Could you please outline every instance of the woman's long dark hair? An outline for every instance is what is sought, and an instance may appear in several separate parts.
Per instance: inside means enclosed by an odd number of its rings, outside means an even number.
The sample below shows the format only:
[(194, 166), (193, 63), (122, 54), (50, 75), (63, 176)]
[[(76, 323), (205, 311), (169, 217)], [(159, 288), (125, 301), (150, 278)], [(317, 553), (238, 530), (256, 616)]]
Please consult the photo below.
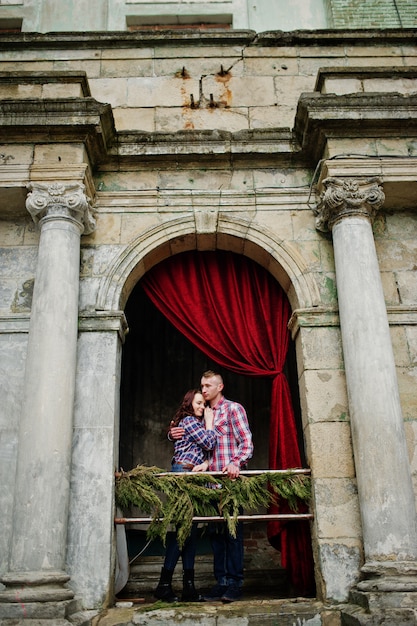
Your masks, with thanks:
[(197, 393), (201, 394), (201, 391), (198, 389), (193, 389), (186, 392), (183, 399), (172, 420), (171, 426), (177, 426), (182, 419), (187, 416), (194, 415), (194, 410), (192, 404), (194, 398)]

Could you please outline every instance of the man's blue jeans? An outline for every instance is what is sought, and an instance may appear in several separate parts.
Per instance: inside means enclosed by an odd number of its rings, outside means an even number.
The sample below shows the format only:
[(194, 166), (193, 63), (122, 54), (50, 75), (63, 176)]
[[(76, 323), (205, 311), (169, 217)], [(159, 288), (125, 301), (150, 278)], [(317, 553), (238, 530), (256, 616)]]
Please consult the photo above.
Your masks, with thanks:
[(244, 558), (243, 535), (243, 525), (240, 521), (237, 525), (236, 535), (235, 539), (228, 531), (226, 524), (221, 522), (217, 523), (209, 523), (209, 534), (213, 552), (214, 566), (214, 575), (219, 585), (225, 586), (236, 585), (241, 588), (243, 581), (243, 564)]
[[(191, 532), (184, 545), (182, 550), (180, 550), (175, 534), (168, 539), (165, 556), (164, 567), (169, 570), (173, 571), (175, 568), (180, 556), (182, 557), (183, 569), (188, 570), (194, 569), (195, 558), (197, 543), (197, 535), (198, 531), (196, 523), (193, 522)], [(182, 465), (172, 464), (171, 471), (178, 472), (189, 471), (184, 469)]]

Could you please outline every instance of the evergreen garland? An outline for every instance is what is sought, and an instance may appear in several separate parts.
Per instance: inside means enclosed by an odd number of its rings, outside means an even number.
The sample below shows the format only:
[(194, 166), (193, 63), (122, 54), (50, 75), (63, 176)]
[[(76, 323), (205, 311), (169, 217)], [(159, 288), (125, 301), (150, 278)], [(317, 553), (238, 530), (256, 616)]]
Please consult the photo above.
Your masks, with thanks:
[(147, 533), (148, 539), (161, 539), (164, 544), (170, 524), (176, 528), (178, 544), (182, 547), (191, 530), (193, 516), (223, 516), (231, 534), (235, 536), (239, 513), (242, 508), (250, 513), (277, 503), (279, 498), (285, 499), (292, 511), (297, 511), (300, 501), (308, 501), (311, 494), (310, 477), (303, 474), (281, 473), (271, 471), (247, 476), (241, 475), (233, 481), (226, 476), (212, 476), (208, 473), (183, 474), (167, 473), (155, 466), (139, 465), (128, 472), (122, 471), (116, 475), (115, 495), (117, 504), (123, 511), (134, 505), (152, 518)]

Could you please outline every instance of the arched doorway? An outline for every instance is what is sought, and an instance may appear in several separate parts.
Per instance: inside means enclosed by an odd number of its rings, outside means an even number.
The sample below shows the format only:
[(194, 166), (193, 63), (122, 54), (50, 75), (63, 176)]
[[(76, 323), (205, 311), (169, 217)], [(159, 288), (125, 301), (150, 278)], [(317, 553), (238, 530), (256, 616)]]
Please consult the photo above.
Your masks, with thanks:
[[(281, 239), (264, 225), (260, 225), (238, 214), (232, 217), (220, 211), (217, 219), (210, 222), (204, 232), (199, 232), (193, 214), (181, 215), (172, 219), (165, 219), (143, 230), (127, 244), (114, 248), (97, 286), (97, 293), (94, 309), (80, 316), (80, 330), (78, 344), (77, 393), (72, 458), (72, 490), (71, 517), (69, 525), (68, 560), (73, 588), (87, 599), (86, 606), (96, 606), (107, 598), (115, 579), (115, 526), (108, 521), (114, 518), (114, 469), (120, 466), (118, 455), (120, 424), (120, 390), (123, 343), (126, 338), (125, 309), (130, 296), (137, 283), (156, 265), (179, 252), (190, 250), (230, 250), (256, 261), (281, 285), (288, 297), (293, 313), (301, 315), (320, 306), (320, 293), (313, 273), (297, 246)], [(299, 331), (296, 338), (298, 366), (303, 373), (305, 355)], [(100, 554), (100, 566), (91, 571), (91, 553)], [(304, 386), (299, 388), (302, 394), (303, 420), (308, 416)], [(316, 542), (317, 522), (312, 527), (314, 543)], [(310, 459), (316, 451), (309, 446)], [(318, 511), (315, 500), (313, 512)]]
[[(125, 312), (130, 330), (124, 349), (122, 369), (120, 440), (120, 465), (126, 469), (138, 464), (155, 465), (169, 470), (172, 453), (172, 445), (166, 437), (169, 422), (186, 389), (199, 386), (201, 373), (208, 368), (219, 369), (219, 365), (195, 347), (178, 331), (167, 320), (149, 300), (139, 281), (132, 291), (126, 305)], [(226, 384), (225, 396), (242, 403), (246, 408), (254, 438), (255, 452), (249, 467), (255, 469), (268, 468), (268, 452), (271, 379), (264, 377), (254, 377), (239, 375), (221, 368)], [(288, 595), (286, 588), (277, 586), (277, 577), (284, 578), (279, 566), (279, 554), (268, 545), (266, 539), (265, 524), (262, 529), (247, 528), (246, 535), (249, 545), (254, 545), (258, 556), (263, 551), (263, 559), (256, 559), (255, 565), (262, 577), (262, 588), (272, 593), (264, 581), (270, 568), (276, 569), (271, 581), (275, 595)], [(285, 368), (290, 384), (296, 421), (299, 426), (300, 446), (302, 450), (301, 421), (294, 347), (291, 343)], [(139, 548), (138, 537), (143, 541), (144, 533), (137, 529), (129, 534), (133, 552)], [(151, 556), (161, 555), (160, 546), (151, 546), (146, 553)]]

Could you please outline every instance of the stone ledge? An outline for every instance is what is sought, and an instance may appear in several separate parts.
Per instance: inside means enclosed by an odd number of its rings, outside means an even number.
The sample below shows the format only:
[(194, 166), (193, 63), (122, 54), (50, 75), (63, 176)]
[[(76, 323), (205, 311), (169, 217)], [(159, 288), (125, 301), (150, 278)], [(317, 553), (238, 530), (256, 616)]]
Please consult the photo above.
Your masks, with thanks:
[[(75, 622), (70, 622), (65, 619), (57, 619), (54, 617), (37, 619), (39, 618), (32, 619), (26, 617), (22, 619), (12, 618), (0, 619), (0, 626), (73, 626)], [(90, 621), (84, 621), (82, 626), (89, 626), (93, 623)]]
[[(297, 598), (293, 600), (243, 600), (226, 606), (219, 602), (213, 603), (205, 603), (166, 605), (159, 603), (142, 608), (111, 608), (97, 621), (97, 626), (105, 626), (111, 624), (115, 626), (130, 626), (137, 625), (155, 626), (163, 624), (192, 624), (196, 626), (214, 626), (221, 624), (235, 626), (240, 623), (249, 626), (270, 626), (275, 623), (281, 626), (294, 626), (294, 624), (313, 624), (320, 626), (325, 623), (320, 615), (328, 615), (328, 610), (319, 602), (302, 598)], [(340, 612), (337, 607), (334, 612), (337, 618)]]
[(80, 313), (79, 318), (78, 327), (80, 332), (117, 332), (123, 342), (128, 331), (127, 321), (125, 317), (124, 311), (92, 311), (90, 312), (84, 311)]
[(368, 67), (352, 66), (350, 67), (325, 67), (319, 68), (314, 91), (321, 92), (327, 79), (360, 79), (358, 80), (373, 78), (404, 79), (402, 78), (410, 79), (417, 78), (417, 67), (410, 66), (410, 67), (395, 66), (379, 67)]
[(358, 93), (342, 95), (312, 93), (301, 93), (298, 103), (294, 131), (302, 145), (302, 150), (315, 164), (322, 158), (328, 138), (345, 138), (392, 137), (410, 139), (417, 136), (417, 96), (392, 93)]
[(2, 71), (0, 74), (0, 85), (7, 84), (19, 85), (24, 84), (66, 84), (71, 83), (80, 84), (81, 89), (84, 97), (91, 97), (91, 94), (86, 72), (70, 71), (47, 71), (43, 72), (35, 71), (22, 71), (6, 72)]
[(0, 125), (3, 143), (32, 142), (41, 141), (49, 143), (83, 142), (87, 149), (92, 164), (106, 157), (108, 151), (116, 136), (113, 115), (111, 105), (101, 103), (90, 97), (74, 97), (72, 98), (62, 98), (44, 99), (40, 98), (0, 100)]
[(22, 33), (1, 35), (0, 44), (0, 49), (10, 50), (30, 47), (35, 48), (58, 49), (56, 48), (73, 49), (107, 48), (146, 47), (152, 45), (164, 46), (181, 45), (191, 45), (195, 44), (202, 45), (249, 45), (256, 35), (255, 31), (250, 30), (198, 29), (192, 30), (188, 29), (180, 30), (171, 30), (157, 31), (141, 30), (125, 32), (115, 31), (66, 32), (58, 33)]
[(282, 31), (267, 31), (257, 34), (254, 30), (197, 29), (171, 30), (157, 31), (141, 30), (125, 32), (115, 31), (45, 33), (19, 33), (2, 35), (0, 42), (0, 49), (12, 50), (31, 47), (49, 49), (66, 48), (64, 49), (115, 48), (161, 46), (184, 45), (188, 46), (197, 43), (201, 46), (230, 45), (277, 47), (296, 46), (318, 46), (351, 45), (358, 46), (369, 45), (376, 46), (397, 44), (404, 45), (415, 45), (415, 28), (405, 29), (367, 29), (347, 30), (337, 29)]

